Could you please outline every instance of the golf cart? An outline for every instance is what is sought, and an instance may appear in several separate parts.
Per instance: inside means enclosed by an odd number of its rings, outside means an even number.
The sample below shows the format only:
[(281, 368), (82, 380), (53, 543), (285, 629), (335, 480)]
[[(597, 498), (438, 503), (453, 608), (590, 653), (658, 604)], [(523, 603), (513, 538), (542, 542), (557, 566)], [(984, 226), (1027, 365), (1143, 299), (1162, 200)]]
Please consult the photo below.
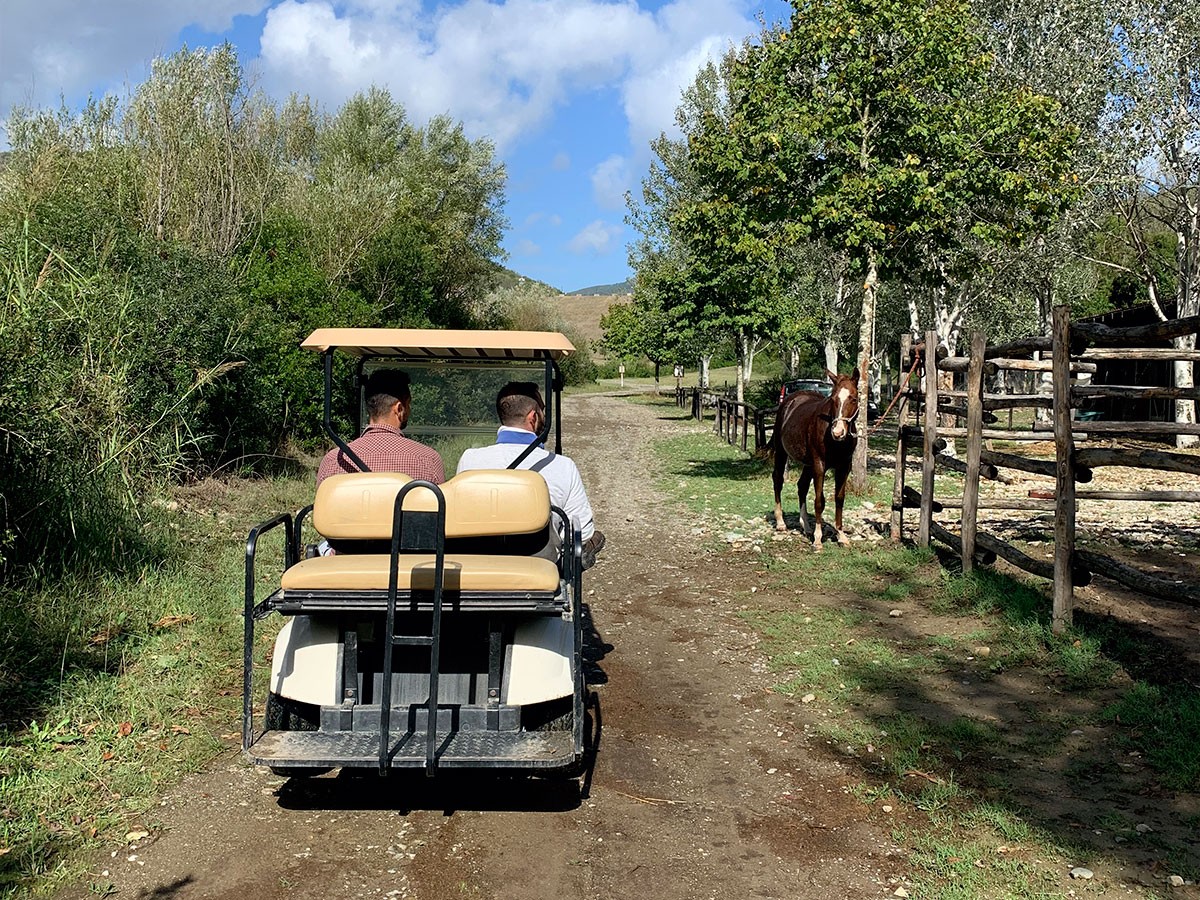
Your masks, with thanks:
[[(335, 355), (349, 358), (359, 390), (359, 422), (364, 414), (361, 387), (373, 370), (397, 367), (411, 377), (414, 414), (405, 434), (441, 449), (449, 474), (462, 447), (494, 441), (496, 391), (509, 380), (538, 381), (548, 402), (540, 443), (561, 449), (561, 376), (557, 363), (575, 348), (559, 333), (390, 329), (318, 329), (301, 345), (324, 356), (324, 431), (360, 471), (322, 480), (311, 506), (267, 520), (250, 531), (246, 544), (243, 749), (251, 760), (287, 776), (319, 774), (331, 768), (422, 769), (431, 777), (441, 768), (485, 768), (574, 776), (583, 770), (585, 709), (581, 608), (582, 544), (577, 525), (551, 503), (546, 483), (537, 473), (517, 468), (528, 450), (507, 469), (465, 471), (440, 485), (390, 472), (371, 472), (333, 426)], [(273, 613), (286, 619), (274, 643), (261, 727), (254, 714), (255, 625)], [(259, 540), (276, 527), (284, 529), (283, 575), (265, 598), (256, 599)], [(306, 525), (337, 551), (323, 556), (303, 541)]]

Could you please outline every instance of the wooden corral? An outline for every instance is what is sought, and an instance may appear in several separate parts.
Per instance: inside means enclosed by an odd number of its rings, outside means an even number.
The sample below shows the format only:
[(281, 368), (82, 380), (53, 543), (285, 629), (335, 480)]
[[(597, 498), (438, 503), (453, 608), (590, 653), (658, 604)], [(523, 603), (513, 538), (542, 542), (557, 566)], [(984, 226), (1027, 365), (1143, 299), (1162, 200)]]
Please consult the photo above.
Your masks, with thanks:
[[(1058, 632), (1071, 625), (1075, 585), (1086, 585), (1094, 573), (1156, 597), (1200, 606), (1200, 585), (1175, 582), (1139, 570), (1098, 552), (1076, 549), (1076, 511), (1079, 500), (1200, 502), (1200, 491), (1079, 491), (1076, 486), (1091, 481), (1095, 467), (1122, 466), (1200, 475), (1200, 455), (1136, 449), (1128, 441), (1200, 434), (1200, 425), (1158, 421), (1094, 421), (1079, 412), (1098, 397), (1137, 402), (1158, 398), (1199, 397), (1197, 389), (1178, 389), (1166, 384), (1109, 385), (1079, 384), (1079, 375), (1095, 373), (1098, 361), (1200, 359), (1196, 352), (1146, 344), (1200, 332), (1200, 317), (1116, 329), (1100, 323), (1071, 323), (1066, 306), (1054, 310), (1053, 334), (989, 347), (983, 334), (973, 333), (967, 357), (940, 356), (935, 331), (916, 345), (908, 334), (901, 337), (902, 371), (915, 359), (918, 372), (963, 372), (966, 389), (939, 395), (938, 377), (924, 377), (906, 387), (898, 403), (897, 453), (892, 508), (891, 539), (903, 540), (905, 508), (918, 508), (916, 543), (925, 547), (935, 538), (958, 552), (965, 573), (997, 556), (1022, 569), (1054, 582), (1053, 627)], [(978, 531), (978, 510), (990, 508), (1054, 510), (1054, 564), (1033, 559), (1005, 541)], [(1054, 477), (1054, 492), (1032, 492), (1028, 498), (987, 501), (980, 498), (980, 479), (998, 479), (1004, 467)], [(1052, 375), (1052, 395), (985, 393), (985, 378), (1001, 371), (1049, 371)], [(1050, 408), (1051, 424), (1034, 422), (1029, 429), (995, 428), (992, 411), (1022, 408)], [(984, 441), (1044, 442), (1053, 432), (1054, 461), (984, 449)], [(964, 474), (962, 497), (934, 498), (935, 471), (939, 465)], [(920, 490), (905, 485), (907, 455), (920, 447), (922, 462)], [(933, 521), (934, 513), (947, 509), (961, 510), (958, 534)], [(966, 452), (963, 461), (943, 455), (947, 438), (965, 438)], [(942, 417), (952, 415), (959, 425), (944, 427)], [(1050, 354), (1048, 359), (1033, 358), (1035, 354)]]
[(690, 409), (692, 418), (704, 422), (707, 410), (712, 410), (714, 417), (713, 430), (728, 444), (756, 453), (765, 450), (769, 443), (777, 407), (759, 409), (747, 403), (737, 401), (718, 391), (678, 387), (675, 393), (676, 404), (682, 409)]

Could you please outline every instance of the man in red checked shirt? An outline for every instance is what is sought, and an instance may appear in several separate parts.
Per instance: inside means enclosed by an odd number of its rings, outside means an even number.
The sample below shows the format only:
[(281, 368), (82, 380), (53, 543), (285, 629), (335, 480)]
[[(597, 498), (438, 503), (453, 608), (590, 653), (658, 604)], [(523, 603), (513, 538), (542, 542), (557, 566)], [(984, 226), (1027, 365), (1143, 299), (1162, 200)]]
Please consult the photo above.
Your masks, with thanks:
[[(362, 435), (349, 442), (349, 446), (371, 471), (404, 473), (415, 479), (422, 479), (438, 484), (445, 481), (443, 461), (437, 451), (404, 436), (402, 430), (408, 420), (411, 408), (411, 395), (408, 375), (400, 370), (377, 370), (369, 376), (364, 393), (369, 422)], [(322, 460), (317, 475), (318, 485), (330, 475), (358, 472), (358, 467), (340, 448), (334, 447)]]

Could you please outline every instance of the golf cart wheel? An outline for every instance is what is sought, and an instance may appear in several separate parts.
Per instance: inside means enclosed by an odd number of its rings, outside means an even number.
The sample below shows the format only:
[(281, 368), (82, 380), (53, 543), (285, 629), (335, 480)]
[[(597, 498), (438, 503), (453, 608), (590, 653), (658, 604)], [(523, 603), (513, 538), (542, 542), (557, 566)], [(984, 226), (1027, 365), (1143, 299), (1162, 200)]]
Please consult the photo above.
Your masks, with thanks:
[[(272, 692), (268, 694), (264, 717), (266, 730), (299, 731), (317, 731), (319, 726), (319, 707), (284, 697)], [(331, 771), (331, 767), (270, 766), (270, 771), (279, 777), (300, 778), (317, 776)]]

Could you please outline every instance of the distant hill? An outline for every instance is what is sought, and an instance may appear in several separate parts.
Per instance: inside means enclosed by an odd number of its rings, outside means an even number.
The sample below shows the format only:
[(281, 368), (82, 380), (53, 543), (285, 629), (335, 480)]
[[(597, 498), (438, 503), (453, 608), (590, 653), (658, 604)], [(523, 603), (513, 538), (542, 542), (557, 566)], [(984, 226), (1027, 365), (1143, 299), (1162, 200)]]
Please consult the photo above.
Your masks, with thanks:
[(600, 296), (627, 295), (633, 293), (633, 279), (627, 279), (620, 283), (594, 286), (582, 288), (568, 293), (564, 296)]
[(626, 302), (632, 298), (627, 294), (618, 294), (604, 295), (576, 293), (559, 297), (557, 304), (564, 322), (591, 343), (598, 341), (602, 335), (600, 320), (612, 304)]
[(560, 289), (520, 274), (503, 266), (495, 266), (496, 288), (512, 288), (523, 283), (543, 288), (547, 294), (558, 295), (562, 293)]

